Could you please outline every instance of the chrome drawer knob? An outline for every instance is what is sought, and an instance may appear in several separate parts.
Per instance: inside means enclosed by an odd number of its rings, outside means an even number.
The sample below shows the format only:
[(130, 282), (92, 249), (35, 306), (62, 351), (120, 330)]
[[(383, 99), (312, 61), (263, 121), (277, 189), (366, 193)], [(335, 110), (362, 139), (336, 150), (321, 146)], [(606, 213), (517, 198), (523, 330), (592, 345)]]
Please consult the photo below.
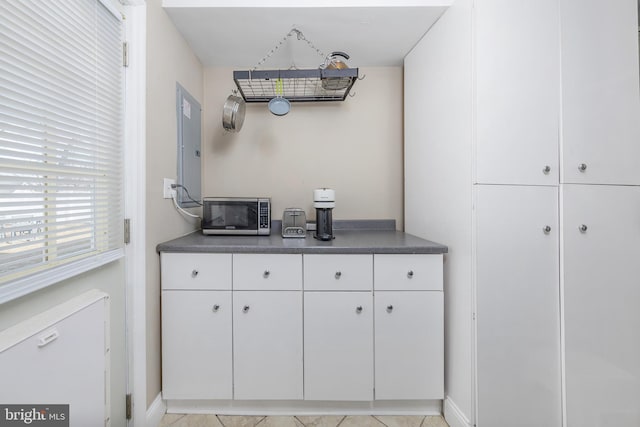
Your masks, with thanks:
[(198, 276), (199, 272), (198, 270), (194, 269), (191, 274), (192, 278), (194, 278)]
[(548, 226), (543, 227), (543, 230), (544, 234), (549, 234), (551, 230), (551, 227), (547, 225)]
[(363, 311), (363, 307), (361, 306), (357, 306), (356, 309), (356, 313), (360, 314)]
[(213, 304), (212, 310), (214, 313), (218, 311), (220, 308), (221, 307), (217, 304), (215, 304), (214, 306)]
[(543, 173), (545, 174), (549, 174), (551, 170), (551, 167), (548, 165), (546, 165), (543, 169)]
[(414, 273), (413, 270), (410, 270), (409, 272), (408, 270), (407, 277), (410, 279), (414, 277)]
[(270, 272), (269, 270), (265, 270), (263, 274), (264, 279), (265, 278), (268, 278), (270, 276)]
[(393, 310), (393, 305), (388, 305), (386, 308), (386, 309), (390, 314)]
[(587, 168), (587, 165), (584, 163), (582, 163), (578, 166), (578, 170), (581, 172), (585, 172)]
[(586, 233), (586, 232), (588, 228), (585, 224), (583, 224), (579, 226), (579, 231), (582, 233)]
[(335, 278), (336, 280), (340, 279), (342, 274), (341, 271), (337, 271), (335, 274)]
[(246, 313), (249, 311), (250, 307), (251, 306), (245, 305), (243, 308), (243, 312)]

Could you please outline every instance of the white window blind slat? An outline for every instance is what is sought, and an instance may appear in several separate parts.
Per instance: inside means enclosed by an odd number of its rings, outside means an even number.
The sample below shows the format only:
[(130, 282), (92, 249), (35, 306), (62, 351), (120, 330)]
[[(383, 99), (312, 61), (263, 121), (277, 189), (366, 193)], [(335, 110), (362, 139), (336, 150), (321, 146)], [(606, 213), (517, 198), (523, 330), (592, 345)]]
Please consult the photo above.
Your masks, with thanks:
[[(70, 80), (84, 81), (84, 73), (91, 71), (92, 66), (95, 62), (95, 58), (83, 51), (76, 43), (67, 45), (70, 49), (61, 50), (59, 44), (54, 44), (50, 41), (55, 37), (53, 31), (50, 37), (46, 37), (33, 30), (33, 22), (29, 19), (23, 19), (6, 14), (0, 21), (7, 30), (13, 32), (6, 35), (5, 50), (10, 51), (16, 51), (15, 57), (21, 58), (21, 50), (32, 57), (22, 57), (22, 61), (39, 61), (51, 75), (67, 75)], [(24, 26), (23, 34), (17, 36), (20, 26)], [(37, 70), (28, 70), (34, 72)]]
[(28, 82), (21, 78), (14, 78), (6, 73), (0, 81), (0, 89), (5, 95), (6, 102), (17, 112), (21, 113), (21, 116), (28, 115), (38, 117), (46, 116), (46, 112), (51, 111), (54, 107), (57, 111), (56, 118), (64, 118), (68, 123), (78, 125), (78, 124), (87, 125), (87, 121), (95, 119), (95, 113), (104, 115), (104, 123), (95, 123), (99, 126), (103, 129), (109, 129), (105, 126), (117, 119), (119, 113), (110, 106), (103, 106), (96, 103), (96, 90), (86, 94), (84, 99), (79, 92), (72, 93), (57, 91), (54, 85), (37, 82)]
[(108, 0), (14, 0), (0, 4), (0, 301), (32, 289), (28, 278), (41, 280), (45, 271), (51, 270), (58, 279), (114, 259), (122, 254), (123, 200), (122, 196), (124, 85), (123, 81), (121, 16)]

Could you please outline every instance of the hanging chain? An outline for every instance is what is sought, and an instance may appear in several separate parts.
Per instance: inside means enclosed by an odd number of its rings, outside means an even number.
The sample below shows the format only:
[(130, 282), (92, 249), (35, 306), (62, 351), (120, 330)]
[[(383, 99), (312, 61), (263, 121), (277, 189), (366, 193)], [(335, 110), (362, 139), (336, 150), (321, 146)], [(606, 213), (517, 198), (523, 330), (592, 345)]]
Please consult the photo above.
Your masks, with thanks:
[(251, 71), (255, 71), (257, 68), (263, 64), (276, 53), (276, 52), (289, 38), (295, 34), (298, 40), (305, 41), (311, 49), (315, 50), (324, 60), (327, 56), (315, 46), (311, 41), (307, 39), (301, 31), (295, 28), (293, 28), (286, 36), (281, 39), (277, 45), (273, 48), (255, 65)]

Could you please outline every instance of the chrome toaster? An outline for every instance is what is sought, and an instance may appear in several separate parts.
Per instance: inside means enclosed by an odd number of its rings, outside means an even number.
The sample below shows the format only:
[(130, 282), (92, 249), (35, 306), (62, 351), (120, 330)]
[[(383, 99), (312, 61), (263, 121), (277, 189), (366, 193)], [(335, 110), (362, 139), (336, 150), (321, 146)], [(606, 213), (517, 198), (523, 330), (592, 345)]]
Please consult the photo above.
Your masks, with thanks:
[(306, 238), (306, 214), (304, 210), (299, 208), (287, 208), (283, 211), (282, 226), (282, 238)]

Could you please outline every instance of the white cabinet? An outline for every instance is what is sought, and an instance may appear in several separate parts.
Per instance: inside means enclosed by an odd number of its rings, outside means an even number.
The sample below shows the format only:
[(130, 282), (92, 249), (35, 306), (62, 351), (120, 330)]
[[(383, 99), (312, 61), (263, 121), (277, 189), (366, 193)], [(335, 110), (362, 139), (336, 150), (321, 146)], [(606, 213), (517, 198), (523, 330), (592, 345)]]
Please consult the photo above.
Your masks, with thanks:
[(339, 254), (316, 255), (312, 254), (304, 256), (304, 287), (305, 291), (321, 290), (331, 290), (338, 291), (345, 290), (354, 291), (358, 290), (367, 291), (372, 291), (373, 275), (373, 259), (371, 255), (363, 254), (355, 254), (351, 255)]
[[(445, 298), (447, 396), (443, 410), (450, 424), (495, 427), (518, 425), (559, 426), (565, 412), (567, 427), (604, 425), (639, 426), (638, 402), (640, 398), (638, 311), (628, 301), (638, 302), (638, 190), (640, 182), (640, 98), (637, 0), (525, 0), (456, 0), (405, 59), (405, 227), (408, 233), (448, 242), (450, 250), (445, 260)], [(560, 395), (560, 365), (566, 386)]]
[(400, 290), (404, 291), (413, 290), (425, 290), (442, 291), (443, 287), (443, 254), (437, 254), (427, 255), (423, 254), (375, 254), (374, 276), (375, 281), (374, 288), (377, 291), (387, 291)]
[(304, 303), (304, 356), (305, 400), (331, 400), (366, 401), (373, 400), (373, 309), (372, 292), (305, 292)]
[(516, 186), (477, 186), (477, 358), (478, 426), (560, 427), (561, 423), (559, 268), (558, 188), (553, 187)]
[[(562, 182), (571, 183), (615, 184), (640, 184), (640, 169), (637, 164), (640, 157), (640, 101), (638, 45), (638, 0), (559, 0), (561, 13), (562, 71), (562, 127), (563, 133)], [(586, 169), (580, 168), (584, 164)]]
[(234, 361), (234, 398), (248, 400), (284, 400), (303, 399), (302, 377), (303, 373), (302, 298), (302, 255), (290, 254), (233, 254), (233, 339)]
[(305, 286), (304, 305), (304, 346), (305, 400), (340, 400), (363, 401), (373, 400), (373, 256), (369, 254), (339, 255), (322, 255), (310, 254), (304, 256), (304, 282)]
[(443, 291), (376, 291), (374, 296), (375, 330), (375, 400), (424, 399), (444, 399), (444, 340), (443, 317)]
[(422, 399), (442, 399), (444, 395), (444, 349), (443, 276), (443, 256), (439, 254), (428, 255), (422, 254), (403, 255), (393, 254), (375, 254), (374, 259), (374, 322), (375, 362), (374, 371), (376, 400)]
[(562, 256), (564, 261), (564, 307), (566, 406), (568, 427), (598, 427), (602, 425), (631, 426), (640, 425), (640, 344), (640, 310), (638, 306), (640, 299), (640, 187), (565, 185), (562, 193), (564, 240)]
[[(444, 389), (443, 350), (443, 254), (381, 254), (208, 254), (162, 253), (162, 317), (163, 397), (170, 401), (240, 401), (281, 400), (285, 406), (296, 401), (359, 401), (388, 400), (425, 401), (442, 399)], [(374, 282), (376, 291), (374, 308)]]
[(232, 399), (232, 318), (231, 291), (205, 291), (163, 290), (162, 295), (162, 357), (163, 361), (162, 390), (164, 399)]
[(234, 293), (233, 328), (234, 372), (234, 398), (250, 400), (269, 399), (285, 399), (294, 400), (303, 398), (302, 291), (238, 291)]
[(163, 356), (162, 375), (163, 399), (230, 399), (232, 395), (232, 357), (231, 254), (218, 254), (162, 253), (161, 258), (162, 286), (162, 352)]
[(486, 184), (517, 184), (550, 185), (558, 183), (559, 83), (559, 29), (557, 0), (476, 0), (475, 5), (475, 21), (476, 153), (476, 182)]
[(231, 290), (232, 283), (232, 273), (231, 266), (232, 258), (231, 254), (180, 253), (161, 253), (161, 275), (162, 289), (185, 290)]
[(294, 254), (234, 254), (233, 259), (233, 290), (302, 290), (302, 256)]

